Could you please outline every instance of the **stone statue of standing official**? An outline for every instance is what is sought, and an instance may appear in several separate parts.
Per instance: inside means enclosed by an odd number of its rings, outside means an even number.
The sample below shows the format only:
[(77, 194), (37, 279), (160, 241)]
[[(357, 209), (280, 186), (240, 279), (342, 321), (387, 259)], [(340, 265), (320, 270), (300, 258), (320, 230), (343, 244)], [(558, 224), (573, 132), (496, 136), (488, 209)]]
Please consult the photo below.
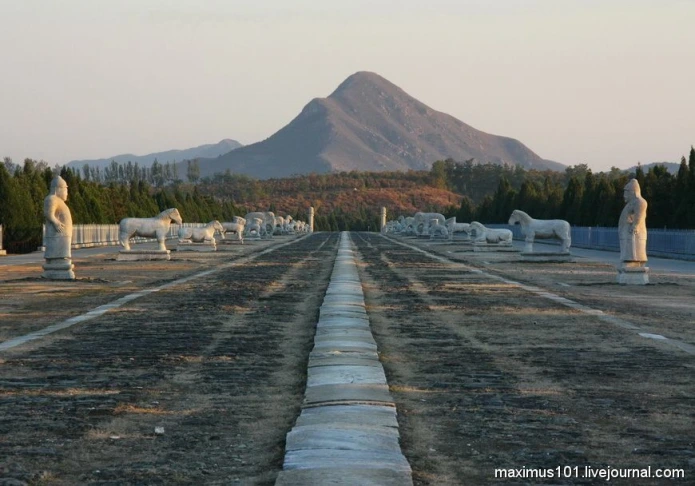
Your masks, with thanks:
[(74, 268), (71, 259), (72, 227), (72, 219), (70, 211), (66, 203), (68, 196), (68, 185), (62, 177), (56, 175), (51, 182), (49, 195), (44, 199), (45, 239), (45, 250), (44, 257), (46, 261), (43, 267), (44, 271), (42, 276), (47, 279), (68, 280), (75, 279)]
[(642, 197), (639, 182), (635, 179), (631, 179), (624, 188), (624, 197), (626, 204), (621, 213), (618, 226), (620, 245), (620, 259), (621, 263), (618, 269), (618, 282), (626, 284), (648, 284), (648, 269), (645, 265), (647, 261), (646, 245), (647, 241), (646, 215), (647, 209), (647, 201)]

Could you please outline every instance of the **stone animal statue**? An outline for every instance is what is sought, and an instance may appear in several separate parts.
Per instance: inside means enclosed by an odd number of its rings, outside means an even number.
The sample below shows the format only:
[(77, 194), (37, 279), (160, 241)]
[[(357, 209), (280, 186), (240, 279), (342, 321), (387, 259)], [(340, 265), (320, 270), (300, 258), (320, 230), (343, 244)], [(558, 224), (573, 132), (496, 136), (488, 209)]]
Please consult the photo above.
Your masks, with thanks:
[(508, 229), (494, 229), (486, 227), (479, 222), (473, 221), (475, 222), (470, 223), (470, 230), (475, 233), (474, 243), (480, 243), (497, 244), (503, 246), (512, 246), (512, 232)]
[(214, 220), (201, 227), (181, 227), (178, 232), (179, 241), (185, 240), (189, 240), (197, 243), (201, 242), (213, 244), (216, 242), (214, 236), (215, 232), (219, 231), (224, 238), (225, 229), (219, 221)]
[(432, 219), (430, 222), (429, 231), (430, 239), (448, 239), (449, 235), (448, 230), (446, 226), (440, 223), (438, 219)]
[(511, 215), (508, 222), (510, 225), (515, 224), (520, 224), (521, 230), (525, 237), (525, 252), (529, 253), (533, 251), (533, 243), (535, 238), (543, 239), (544, 238), (556, 238), (561, 240), (561, 252), (565, 253), (568, 252), (571, 244), (571, 234), (570, 225), (567, 221), (561, 220), (537, 220), (532, 218), (526, 213), (520, 210), (514, 210)]
[(465, 233), (468, 238), (470, 238), (470, 223), (456, 223), (456, 217), (453, 217), (446, 220), (446, 226), (448, 230), (450, 239), (453, 239), (454, 233)]
[(438, 213), (429, 213), (417, 212), (413, 218), (413, 225), (415, 232), (417, 236), (425, 236), (429, 235), (429, 230), (430, 224), (433, 219), (437, 219), (441, 225), (445, 225), (446, 218), (442, 214)]
[(158, 242), (160, 251), (166, 251), (165, 240), (170, 228), (171, 222), (182, 224), (182, 218), (176, 208), (170, 208), (163, 211), (157, 216), (150, 218), (124, 218), (119, 223), (119, 242), (127, 252), (130, 250), (130, 238), (136, 236), (156, 238)]
[[(272, 238), (275, 226), (275, 217), (274, 212), (251, 212), (246, 214), (245, 218), (248, 224), (256, 218), (262, 219), (261, 224), (262, 226), (260, 234), (261, 238)], [(245, 229), (247, 237), (249, 235), (247, 226), (247, 228)]]
[(402, 222), (403, 227), (402, 232), (403, 233), (407, 236), (415, 236), (414, 217), (410, 216), (412, 217), (405, 217), (403, 223)]
[(250, 220), (245, 227), (244, 232), (247, 238), (260, 239), (265, 233), (265, 227), (263, 219), (258, 217)]
[(225, 235), (228, 233), (236, 235), (236, 239), (240, 241), (243, 245), (243, 235), (246, 224), (246, 219), (239, 216), (234, 216), (232, 222), (223, 222), (221, 223), (225, 231)]

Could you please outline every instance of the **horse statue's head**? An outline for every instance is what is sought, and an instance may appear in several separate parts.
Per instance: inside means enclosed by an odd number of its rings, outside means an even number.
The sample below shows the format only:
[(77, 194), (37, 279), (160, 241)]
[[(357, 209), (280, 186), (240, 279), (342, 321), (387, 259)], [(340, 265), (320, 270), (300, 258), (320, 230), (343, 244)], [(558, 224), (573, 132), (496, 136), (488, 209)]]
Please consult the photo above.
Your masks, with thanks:
[(214, 229), (214, 230), (219, 231), (223, 236), (225, 233), (225, 229), (221, 223), (217, 220), (214, 220), (211, 222)]
[(513, 211), (509, 219), (508, 224), (511, 225), (519, 223), (522, 223), (528, 220), (528, 215), (522, 211), (518, 210), (513, 210)]
[(163, 215), (170, 218), (174, 223), (178, 224), (182, 224), (182, 218), (177, 208), (170, 208), (160, 213)]

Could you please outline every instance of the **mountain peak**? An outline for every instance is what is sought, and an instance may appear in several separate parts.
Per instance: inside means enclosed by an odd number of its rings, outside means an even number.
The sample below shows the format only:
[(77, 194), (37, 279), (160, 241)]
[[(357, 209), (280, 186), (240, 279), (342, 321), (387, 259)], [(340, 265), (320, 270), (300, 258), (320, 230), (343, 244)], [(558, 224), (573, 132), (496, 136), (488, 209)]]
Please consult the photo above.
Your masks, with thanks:
[(511, 165), (520, 164), (527, 168), (564, 168), (559, 164), (544, 160), (517, 140), (484, 133), (447, 114), (436, 111), (414, 98), (397, 86), (374, 72), (359, 71), (346, 78), (327, 98), (313, 98), (291, 122), (264, 141), (237, 149), (207, 164), (201, 163), (201, 175), (205, 176), (228, 170), (261, 178), (280, 177), (314, 172), (357, 171), (400, 171), (429, 169), (435, 161), (450, 158), (459, 161), (474, 159), (479, 162)]
[(361, 87), (372, 86), (389, 89), (400, 89), (395, 85), (376, 73), (368, 71), (359, 71), (346, 78), (329, 97), (333, 97), (345, 91)]

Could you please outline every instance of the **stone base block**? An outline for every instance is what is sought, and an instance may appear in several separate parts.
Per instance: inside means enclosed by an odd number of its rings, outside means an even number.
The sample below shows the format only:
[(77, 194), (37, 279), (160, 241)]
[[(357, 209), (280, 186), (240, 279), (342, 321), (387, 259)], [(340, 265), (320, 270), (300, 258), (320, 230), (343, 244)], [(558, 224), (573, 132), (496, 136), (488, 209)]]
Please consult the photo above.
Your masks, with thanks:
[(6, 250), (4, 250), (0, 249), (0, 256), (6, 256)]
[(572, 262), (571, 254), (568, 252), (521, 252), (520, 256), (521, 256), (522, 261), (531, 262), (558, 263)]
[(644, 266), (647, 262), (622, 262), (618, 269), (617, 281), (619, 284), (632, 285), (645, 285), (649, 283), (649, 267)]
[(76, 278), (73, 270), (74, 268), (71, 259), (48, 259), (43, 266), (44, 271), (41, 278), (52, 280), (73, 280)]
[(475, 243), (472, 246), (474, 252), (520, 252), (516, 249), (513, 246), (509, 245), (487, 244), (483, 244)]
[(171, 260), (170, 250), (121, 250), (116, 259), (118, 261), (139, 261), (162, 260)]
[(205, 242), (180, 241), (175, 249), (178, 251), (185, 251), (208, 252), (213, 252), (217, 250), (216, 243)]

